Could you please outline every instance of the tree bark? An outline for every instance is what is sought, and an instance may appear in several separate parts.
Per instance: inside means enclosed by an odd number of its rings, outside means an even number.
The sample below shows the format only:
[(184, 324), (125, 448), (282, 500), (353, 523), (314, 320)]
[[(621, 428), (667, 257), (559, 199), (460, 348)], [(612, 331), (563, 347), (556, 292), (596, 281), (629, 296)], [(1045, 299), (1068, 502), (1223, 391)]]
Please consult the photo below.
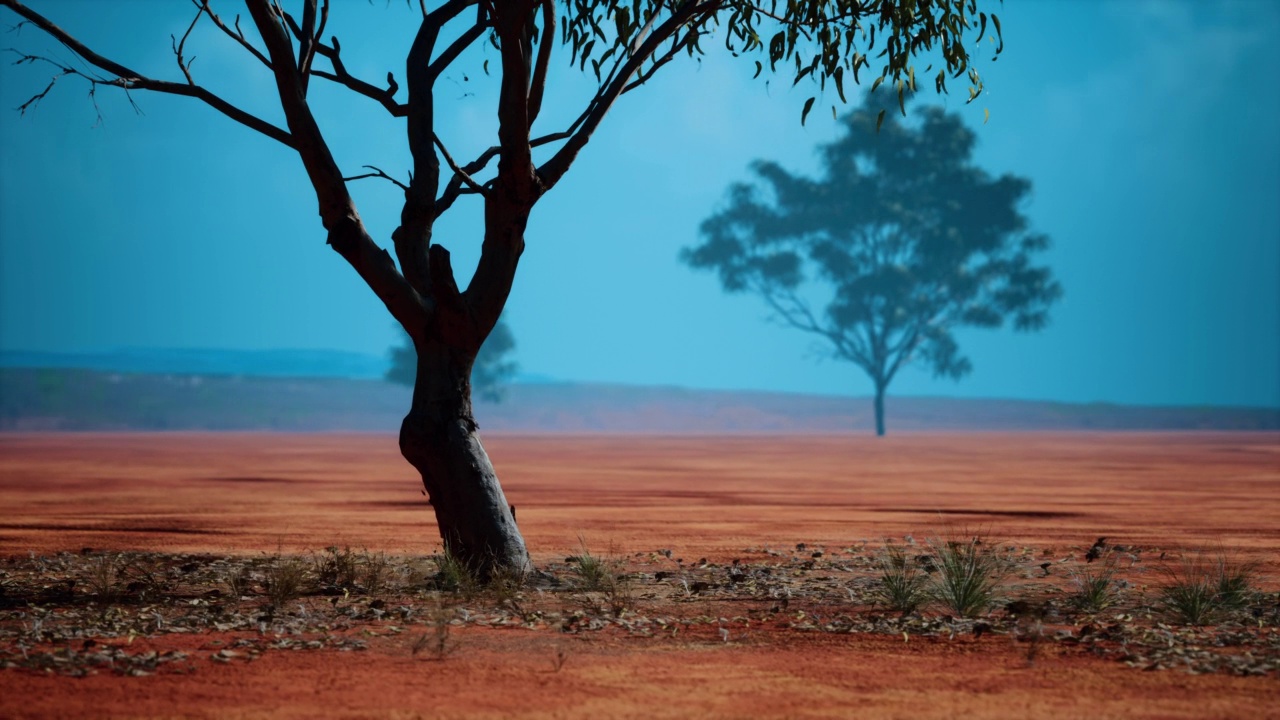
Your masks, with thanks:
[(884, 405), (885, 385), (877, 383), (875, 389), (874, 405), (876, 429), (876, 436), (885, 436), (884, 409)]
[(417, 377), (411, 409), (401, 426), (400, 445), (403, 456), (419, 471), (434, 511), (445, 548), (485, 580), (496, 570), (528, 573), (532, 568), (524, 542), (491, 463), (479, 439), (472, 411), (470, 376), (475, 353), (451, 347), (431, 334), (429, 327), (426, 339), (417, 346)]

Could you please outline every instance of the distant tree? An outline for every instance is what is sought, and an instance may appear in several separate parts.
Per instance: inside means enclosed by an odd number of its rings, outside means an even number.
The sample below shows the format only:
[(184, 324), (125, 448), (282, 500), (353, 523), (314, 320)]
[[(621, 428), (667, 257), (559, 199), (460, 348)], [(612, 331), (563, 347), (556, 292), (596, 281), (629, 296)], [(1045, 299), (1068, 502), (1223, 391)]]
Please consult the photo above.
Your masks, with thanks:
[(1007, 175), (994, 178), (971, 162), (975, 136), (958, 115), (931, 107), (920, 109), (913, 123), (884, 112), (888, 103), (896, 110), (900, 100), (868, 94), (864, 104), (844, 118), (844, 135), (821, 150), (823, 173), (817, 180), (791, 174), (774, 162), (758, 161), (752, 167), (759, 183), (732, 185), (727, 206), (701, 224), (702, 243), (680, 254), (691, 267), (716, 271), (725, 291), (757, 293), (782, 323), (819, 336), (833, 357), (858, 365), (873, 381), (876, 433), (884, 435), (884, 394), (901, 368), (916, 361), (938, 376), (958, 379), (971, 371), (971, 362), (962, 355), (953, 332), (960, 327), (998, 328), (1008, 319), (1018, 331), (1034, 331), (1046, 325), (1049, 307), (1062, 293), (1048, 268), (1032, 265), (1032, 255), (1049, 247), (1049, 237), (1030, 230), (1027, 218), (1018, 211), (1032, 189), (1028, 179)]
[[(504, 386), (517, 372), (518, 366), (509, 356), (515, 350), (516, 344), (514, 336), (505, 320), (500, 319), (480, 348), (472, 368), (472, 392), (491, 402), (501, 402), (504, 392)], [(390, 349), (391, 364), (385, 376), (388, 381), (413, 387), (417, 378), (417, 353), (408, 334), (404, 332), (401, 344)]]
[[(525, 244), (525, 230), (533, 208), (563, 178), (621, 96), (644, 85), (670, 61), (722, 46), (731, 54), (755, 57), (755, 74), (778, 70), (797, 83), (807, 79), (843, 101), (846, 82), (888, 83), (900, 94), (921, 79), (945, 93), (947, 79), (967, 78), (970, 100), (983, 90), (968, 49), (990, 37), (994, 54), (1003, 49), (998, 19), (978, 9), (979, 0), (617, 0), (446, 0), (409, 2), (418, 31), (405, 56), (403, 85), (389, 72), (379, 85), (351, 73), (365, 63), (342, 54), (327, 0), (297, 0), (291, 15), (278, 0), (245, 0), (250, 23), (219, 16), (213, 0), (193, 0), (190, 29), (169, 43), (178, 67), (168, 81), (103, 56), (18, 0), (0, 0), (0, 4), (57, 41), (57, 50), (43, 54), (18, 52), (16, 63), (51, 69), (52, 82), (39, 84), (20, 111), (31, 108), (63, 81), (86, 82), (93, 93), (105, 87), (186, 96), (273, 140), (300, 160), (314, 191), (327, 242), (363, 280), (415, 342), (418, 386), (399, 435), (401, 453), (419, 471), (446, 547), (483, 576), (497, 568), (524, 573), (531, 568), (527, 550), (490, 461), (478, 438), (472, 413), (470, 373), (477, 354), (504, 310)], [(410, 170), (407, 183), (376, 167), (353, 174), (339, 167), (307, 96), (311, 88), (325, 83), (344, 87), (403, 120)], [(459, 162), (437, 130), (436, 117), (453, 93), (436, 93), (436, 83), (467, 63), (481, 64), (473, 50), (487, 43), (496, 51), (496, 63), (483, 62), (483, 73), (494, 72), (499, 94), (491, 115), (496, 143)], [(257, 115), (196, 82), (200, 70), (186, 41), (201, 21), (214, 24), (272, 83), (271, 103)], [(435, 222), (458, 201), (469, 196), (482, 200), (484, 228), (479, 261), (467, 285), (459, 286), (447, 251), (434, 235)], [(399, 226), (389, 235), (395, 258), (375, 242), (356, 208), (347, 183), (372, 176), (391, 181), (404, 194)], [(579, 106), (541, 115), (555, 46), (563, 46), (573, 67), (594, 77), (596, 85)], [(76, 5), (76, 13), (120, 12), (112, 3)], [(575, 119), (534, 135), (533, 129), (547, 117)], [(334, 2), (335, 16), (364, 4)], [(803, 103), (801, 123), (815, 105), (816, 94)], [(617, 183), (627, 185), (629, 169), (618, 167)], [(915, 61), (924, 54), (930, 66), (917, 74)], [(238, 96), (255, 100), (248, 82)], [(48, 2), (46, 6), (72, 13), (69, 6)]]

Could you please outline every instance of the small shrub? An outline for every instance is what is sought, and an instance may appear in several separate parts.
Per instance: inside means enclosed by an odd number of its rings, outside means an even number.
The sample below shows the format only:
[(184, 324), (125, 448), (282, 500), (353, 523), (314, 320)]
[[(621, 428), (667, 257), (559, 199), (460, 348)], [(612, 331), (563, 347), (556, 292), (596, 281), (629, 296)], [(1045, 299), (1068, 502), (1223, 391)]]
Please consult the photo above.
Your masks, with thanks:
[(586, 592), (597, 592), (602, 594), (605, 607), (616, 616), (620, 616), (635, 605), (635, 593), (631, 581), (623, 574), (620, 561), (613, 557), (613, 552), (603, 558), (591, 555), (583, 537), (579, 535), (580, 553), (571, 560), (581, 582), (581, 589)]
[(289, 602), (299, 597), (302, 592), (306, 577), (306, 564), (301, 558), (293, 557), (283, 558), (277, 555), (267, 567), (264, 584), (264, 589), (270, 605), (273, 610), (280, 610)]
[(1211, 561), (1206, 561), (1201, 552), (1184, 558), (1179, 565), (1166, 571), (1168, 582), (1160, 589), (1159, 606), (1181, 623), (1192, 625), (1202, 625), (1212, 621), (1225, 611), (1236, 610), (1245, 607), (1256, 592), (1257, 573), (1255, 565), (1232, 561), (1222, 554)]
[(92, 558), (88, 564), (88, 576), (86, 580), (86, 584), (92, 594), (102, 602), (111, 602), (119, 599), (122, 593), (121, 581), (124, 564), (122, 556), (115, 554), (106, 554)]
[(236, 566), (226, 572), (223, 576), (223, 582), (227, 585), (229, 598), (233, 603), (238, 604), (241, 598), (250, 594), (250, 584), (251, 578), (247, 567), (243, 566)]
[(603, 559), (592, 555), (589, 550), (583, 537), (579, 534), (580, 553), (573, 558), (574, 569), (580, 577), (582, 589), (588, 591), (597, 591), (604, 590), (611, 580), (611, 571), (610, 564)]
[(525, 577), (523, 572), (499, 564), (491, 572), (486, 587), (493, 597), (495, 603), (502, 607), (506, 607), (517, 613), (522, 613), (523, 610), (520, 603), (520, 593), (524, 586)]
[(1257, 566), (1252, 563), (1242, 563), (1233, 561), (1220, 554), (1213, 565), (1213, 579), (1218, 601), (1226, 610), (1238, 610), (1246, 607), (1258, 592), (1257, 583)]
[(905, 614), (915, 611), (928, 600), (928, 575), (920, 569), (904, 548), (891, 544), (887, 544), (875, 563), (879, 574), (879, 584), (876, 591), (877, 599), (891, 609)]
[(930, 597), (960, 617), (977, 617), (995, 602), (1000, 587), (1009, 570), (1009, 564), (988, 539), (977, 533), (964, 539), (931, 539), (928, 543), (936, 562), (937, 574), (930, 585)]
[(472, 569), (452, 552), (447, 545), (443, 551), (434, 558), (437, 566), (437, 572), (435, 576), (436, 587), (441, 590), (466, 594), (468, 595), (474, 592), (478, 584), (478, 579)]
[(1074, 588), (1068, 600), (1076, 607), (1087, 613), (1098, 613), (1115, 604), (1119, 599), (1119, 587), (1114, 576), (1115, 572), (1114, 564), (1109, 561), (1095, 568), (1091, 566), (1073, 573), (1070, 578)]
[(384, 551), (376, 554), (365, 551), (363, 555), (363, 561), (361, 565), (361, 580), (366, 592), (371, 595), (377, 595), (383, 591), (391, 575), (391, 564)]
[(340, 588), (351, 589), (356, 585), (359, 571), (357, 554), (353, 552), (349, 546), (341, 549), (335, 546), (328, 546), (320, 557), (315, 560), (315, 573), (318, 581), (323, 585), (335, 586)]

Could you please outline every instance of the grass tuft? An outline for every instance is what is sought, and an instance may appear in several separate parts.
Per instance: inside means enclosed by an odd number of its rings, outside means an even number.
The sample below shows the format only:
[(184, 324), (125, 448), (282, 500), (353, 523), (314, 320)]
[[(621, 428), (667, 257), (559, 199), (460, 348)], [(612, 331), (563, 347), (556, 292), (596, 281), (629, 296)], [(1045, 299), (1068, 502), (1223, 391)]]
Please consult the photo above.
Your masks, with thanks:
[(1257, 592), (1257, 569), (1253, 564), (1236, 562), (1221, 554), (1212, 560), (1206, 560), (1201, 552), (1184, 557), (1179, 565), (1167, 570), (1168, 582), (1160, 589), (1159, 606), (1179, 622), (1190, 625), (1202, 625), (1212, 622), (1224, 613), (1245, 607)]
[(877, 599), (891, 609), (906, 614), (914, 612), (929, 599), (928, 587), (929, 583), (928, 576), (914, 561), (907, 549), (888, 543), (876, 561), (876, 565), (879, 575), (879, 584), (876, 591)]
[(303, 559), (296, 557), (277, 557), (272, 558), (265, 571), (264, 589), (270, 606), (273, 610), (282, 610), (287, 603), (301, 596), (307, 574), (307, 564)]
[(434, 558), (437, 566), (437, 572), (435, 576), (435, 586), (440, 590), (468, 595), (474, 593), (479, 583), (478, 579), (473, 570), (446, 546), (443, 551)]
[(968, 618), (980, 615), (995, 603), (1000, 587), (1009, 571), (1009, 564), (989, 538), (981, 534), (963, 533), (952, 538), (934, 538), (928, 541), (937, 569), (937, 575), (931, 583), (929, 594), (937, 602), (958, 616)]
[(1109, 558), (1103, 564), (1096, 566), (1088, 566), (1071, 574), (1070, 578), (1074, 589), (1068, 597), (1070, 603), (1085, 613), (1098, 613), (1116, 604), (1119, 600), (1120, 588), (1115, 576), (1116, 569), (1113, 561)]

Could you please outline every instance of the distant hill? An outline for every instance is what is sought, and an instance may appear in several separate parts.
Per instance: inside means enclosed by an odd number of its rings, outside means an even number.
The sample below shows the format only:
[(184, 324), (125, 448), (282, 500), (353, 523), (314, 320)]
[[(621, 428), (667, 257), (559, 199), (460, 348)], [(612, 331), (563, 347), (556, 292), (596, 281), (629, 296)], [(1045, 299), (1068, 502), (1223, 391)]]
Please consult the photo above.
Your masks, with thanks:
[(389, 365), (389, 358), (382, 356), (343, 351), (286, 349), (260, 350), (183, 349), (126, 348), (96, 352), (64, 353), (0, 350), (0, 368), (53, 368), (95, 370), (123, 373), (142, 373), (251, 376), (258, 377), (312, 377), (370, 379), (382, 379)]
[[(396, 432), (410, 402), (409, 389), (375, 380), (187, 374), (148, 374), (57, 368), (0, 368), (0, 430), (235, 430)], [(783, 393), (716, 391), (600, 384), (544, 383), (510, 385), (503, 403), (476, 403), (476, 416), (484, 431), (535, 433), (813, 433), (870, 432), (873, 425), (870, 399)], [(886, 402), (889, 431), (961, 430), (1280, 430), (1280, 409), (1193, 407), (1147, 407), (987, 399), (889, 397)]]

